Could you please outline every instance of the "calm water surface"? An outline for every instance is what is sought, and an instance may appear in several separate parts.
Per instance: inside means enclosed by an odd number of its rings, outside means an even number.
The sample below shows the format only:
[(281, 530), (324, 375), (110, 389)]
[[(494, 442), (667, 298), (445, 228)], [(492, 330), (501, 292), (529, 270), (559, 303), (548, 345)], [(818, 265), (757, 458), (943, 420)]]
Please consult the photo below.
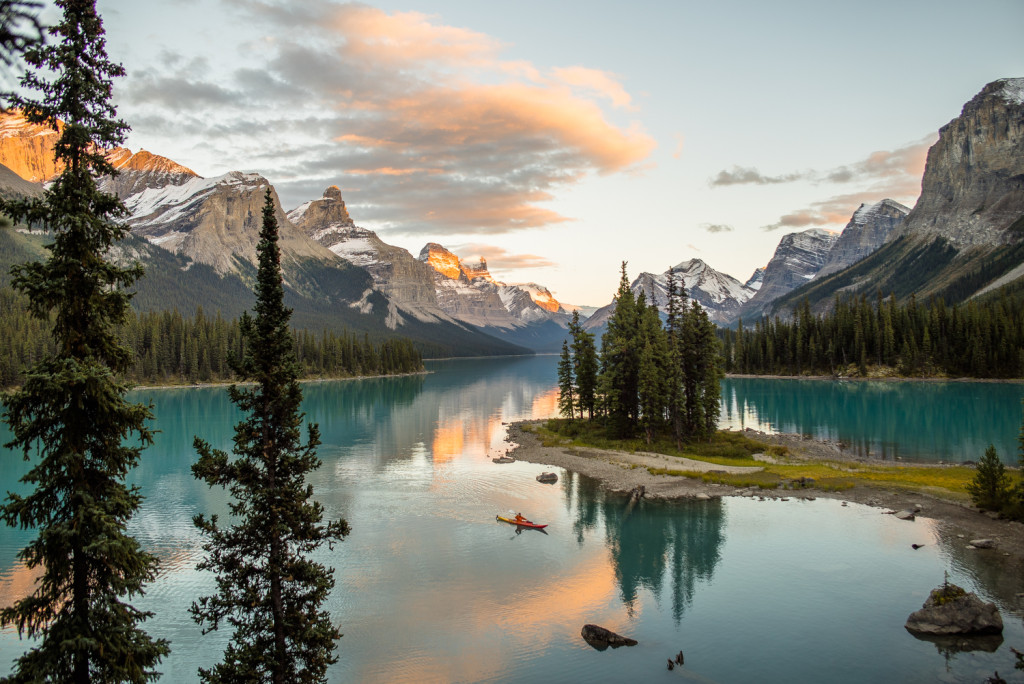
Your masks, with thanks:
[[(331, 682), (471, 681), (912, 682), (981, 682), (996, 669), (1009, 679), (1014, 671), (1009, 646), (1024, 649), (1024, 615), (1014, 601), (1021, 580), (1000, 578), (997, 555), (971, 555), (926, 519), (903, 523), (866, 507), (826, 500), (759, 502), (742, 499), (629, 507), (622, 498), (602, 493), (594, 481), (559, 470), (560, 481), (552, 486), (535, 481), (543, 465), (491, 463), (506, 447), (503, 422), (555, 414), (554, 357), (436, 362), (429, 376), (304, 384), (307, 416), (322, 428), (321, 466), (312, 484), (329, 517), (346, 517), (354, 530), (348, 539), (320, 559), (336, 568), (337, 585), (328, 606), (343, 634)], [(203, 635), (186, 613), (191, 600), (214, 590), (211, 576), (194, 571), (202, 550), (190, 518), (197, 512), (226, 513), (223, 493), (195, 482), (190, 473), (194, 434), (227, 449), (238, 414), (221, 388), (139, 391), (135, 398), (153, 400), (160, 434), (133, 478), (147, 498), (130, 530), (162, 558), (162, 572), (141, 604), (157, 613), (146, 628), (172, 641), (172, 655), (163, 663), (164, 682), (195, 682), (197, 668), (218, 660), (228, 635)], [(995, 652), (960, 652), (912, 637), (901, 626), (946, 572), (952, 580), (999, 603), (1006, 623), (1005, 641), (987, 646)], [(733, 418), (747, 426), (813, 432), (812, 422), (842, 439), (840, 426), (791, 414), (769, 386), (755, 392), (726, 383)], [(34, 578), (14, 558), (27, 533), (0, 527), (0, 603), (26, 593)], [(590, 621), (639, 639), (637, 647), (597, 652), (579, 638), (580, 627)], [(494, 514), (512, 509), (550, 525), (546, 533), (516, 530), (494, 520)], [(14, 631), (0, 632), (0, 673), (26, 647)], [(25, 464), (8, 454), (2, 471), (3, 489), (14, 489)], [(664, 661), (683, 649), (686, 667), (669, 673)]]
[(840, 442), (844, 448), (858, 455), (884, 459), (939, 460), (950, 462), (978, 461), (989, 444), (994, 445), (1005, 463), (1016, 464), (1018, 457), (1018, 433), (1021, 427), (1024, 383), (883, 381), (843, 381), (803, 379), (729, 378), (723, 381), (722, 427), (748, 427), (774, 432), (798, 433)]

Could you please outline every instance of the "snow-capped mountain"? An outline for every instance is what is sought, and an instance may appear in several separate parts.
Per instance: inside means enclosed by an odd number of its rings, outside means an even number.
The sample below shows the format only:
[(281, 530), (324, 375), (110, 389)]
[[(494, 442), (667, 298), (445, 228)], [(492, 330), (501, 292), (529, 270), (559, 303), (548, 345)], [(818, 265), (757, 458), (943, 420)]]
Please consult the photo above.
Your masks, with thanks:
[(564, 326), (569, 316), (546, 288), (533, 283), (526, 285), (507, 284), (494, 280), (488, 269), (486, 260), (481, 258), (477, 261), (464, 261), (440, 244), (428, 243), (421, 251), (418, 260), (432, 268), (438, 305), (453, 318), (484, 328), (511, 329), (552, 321)]
[(938, 141), (929, 149), (918, 201), (902, 222), (893, 228), (885, 244), (851, 268), (818, 277), (805, 287), (773, 303), (771, 314), (787, 315), (805, 299), (818, 311), (829, 308), (836, 295), (895, 294), (898, 301), (906, 301), (912, 294), (922, 301), (933, 295), (949, 302), (962, 301), (1024, 277), (1024, 107), (1024, 77), (992, 81), (962, 107), (961, 114), (939, 129)]
[(402, 248), (386, 244), (375, 232), (356, 226), (349, 214), (340, 190), (337, 186), (329, 186), (320, 199), (308, 201), (287, 213), (288, 217), (300, 231), (344, 260), (369, 272), (377, 288), (408, 313), (424, 321), (449, 318), (439, 309), (434, 286), (433, 271)]
[(771, 259), (765, 268), (761, 287), (739, 309), (739, 318), (749, 321), (759, 317), (769, 303), (811, 280), (822, 268), (839, 236), (836, 232), (817, 228), (813, 228), (800, 232), (787, 234), (782, 238)]
[(753, 273), (750, 278), (746, 281), (745, 286), (755, 291), (759, 290), (763, 283), (765, 267), (758, 267)]
[(822, 268), (815, 274), (814, 278), (820, 278), (849, 267), (875, 251), (884, 244), (895, 229), (903, 222), (910, 210), (905, 206), (890, 199), (884, 199), (874, 204), (861, 203), (833, 245)]
[[(723, 325), (732, 321), (743, 304), (753, 296), (756, 291), (729, 275), (717, 271), (699, 259), (690, 259), (679, 264), (673, 268), (677, 281), (682, 283), (688, 298), (698, 301), (707, 312), (712, 321)], [(642, 273), (631, 283), (631, 290), (636, 295), (643, 291), (648, 303), (656, 303), (662, 312), (667, 312), (667, 295), (669, 270), (661, 274)], [(614, 310), (614, 302), (598, 310), (583, 324), (588, 331), (603, 328)]]

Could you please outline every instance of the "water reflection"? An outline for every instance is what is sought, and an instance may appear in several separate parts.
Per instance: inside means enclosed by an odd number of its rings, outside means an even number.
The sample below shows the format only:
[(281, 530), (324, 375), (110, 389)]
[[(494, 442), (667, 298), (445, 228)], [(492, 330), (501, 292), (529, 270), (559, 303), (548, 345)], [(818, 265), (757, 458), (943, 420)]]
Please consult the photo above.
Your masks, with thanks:
[(957, 461), (978, 460), (989, 443), (994, 444), (1005, 462), (1014, 463), (1017, 457), (1017, 436), (1021, 422), (1021, 400), (1024, 395), (1024, 383), (854, 381), (747, 378), (728, 378), (723, 381), (722, 425), (738, 428), (749, 427), (779, 432), (792, 432), (840, 442), (855, 455), (871, 458)]
[(606, 543), (610, 551), (622, 602), (630, 613), (634, 612), (640, 589), (647, 589), (660, 601), (667, 580), (673, 619), (678, 625), (686, 608), (692, 601), (698, 581), (709, 583), (721, 557), (721, 546), (724, 540), (723, 526), (725, 518), (721, 500), (672, 505), (644, 502), (632, 508), (616, 496), (605, 501), (604, 510)]

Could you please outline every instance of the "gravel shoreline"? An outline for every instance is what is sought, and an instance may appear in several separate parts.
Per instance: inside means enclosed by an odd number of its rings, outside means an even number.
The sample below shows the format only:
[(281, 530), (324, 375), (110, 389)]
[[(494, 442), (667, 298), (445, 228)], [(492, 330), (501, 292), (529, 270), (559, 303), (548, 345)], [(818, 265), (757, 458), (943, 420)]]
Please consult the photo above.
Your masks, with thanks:
[[(524, 424), (544, 421), (525, 421), (508, 425), (508, 439), (514, 446), (511, 453), (517, 460), (559, 467), (599, 480), (607, 491), (626, 494), (639, 485), (646, 489), (645, 498), (655, 500), (703, 499), (707, 497), (742, 496), (781, 498), (828, 498), (874, 506), (885, 512), (919, 508), (918, 515), (937, 521), (940, 537), (953, 546), (966, 547), (968, 540), (986, 538), (995, 541), (995, 549), (974, 551), (988, 555), (1008, 581), (1007, 592), (1024, 593), (1024, 523), (995, 519), (971, 506), (922, 492), (896, 490), (864, 484), (841, 492), (828, 492), (811, 487), (799, 490), (759, 491), (744, 490), (685, 477), (651, 474), (647, 468), (673, 467), (701, 471), (726, 471), (731, 467), (650, 453), (613, 451), (582, 447), (544, 447), (536, 435), (523, 429)], [(771, 434), (749, 431), (752, 438), (769, 443), (788, 446), (791, 456), (813, 460), (856, 460), (843, 453), (837, 444), (805, 438), (800, 435)]]

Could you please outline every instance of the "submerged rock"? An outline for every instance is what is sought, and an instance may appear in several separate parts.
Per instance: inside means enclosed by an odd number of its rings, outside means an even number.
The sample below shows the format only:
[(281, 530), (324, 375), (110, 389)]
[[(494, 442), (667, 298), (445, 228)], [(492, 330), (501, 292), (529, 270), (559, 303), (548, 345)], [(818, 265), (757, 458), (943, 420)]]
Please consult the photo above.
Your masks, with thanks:
[(633, 646), (638, 643), (636, 640), (622, 636), (605, 628), (592, 624), (585, 624), (581, 631), (581, 636), (589, 645), (598, 650), (604, 650), (608, 647), (617, 648), (620, 646)]
[(931, 591), (922, 609), (910, 614), (904, 628), (916, 634), (951, 635), (1000, 634), (1003, 630), (1003, 621), (995, 604), (983, 602), (975, 594), (967, 592), (954, 584), (945, 584)]

